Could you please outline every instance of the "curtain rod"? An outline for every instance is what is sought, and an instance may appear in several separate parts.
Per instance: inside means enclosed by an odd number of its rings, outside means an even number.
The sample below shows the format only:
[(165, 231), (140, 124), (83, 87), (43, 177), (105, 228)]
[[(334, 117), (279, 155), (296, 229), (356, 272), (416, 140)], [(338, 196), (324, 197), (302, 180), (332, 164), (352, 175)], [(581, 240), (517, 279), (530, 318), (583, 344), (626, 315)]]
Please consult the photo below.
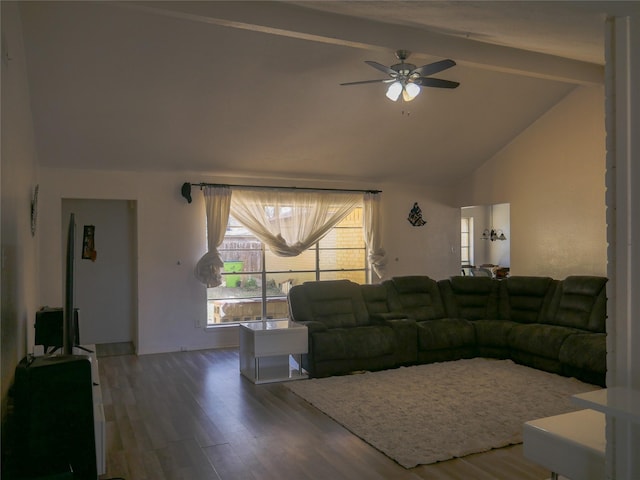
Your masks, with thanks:
[(302, 187), (289, 187), (267, 186), (222, 184), (210, 183), (200, 182), (202, 183), (194, 183), (186, 182), (182, 185), (181, 194), (190, 204), (192, 200), (191, 195), (191, 187), (193, 186), (202, 188), (204, 187), (211, 186), (215, 187), (246, 188), (286, 190), (324, 191), (360, 193), (373, 193), (375, 194), (383, 192), (380, 190), (371, 190), (349, 189), (324, 188)]

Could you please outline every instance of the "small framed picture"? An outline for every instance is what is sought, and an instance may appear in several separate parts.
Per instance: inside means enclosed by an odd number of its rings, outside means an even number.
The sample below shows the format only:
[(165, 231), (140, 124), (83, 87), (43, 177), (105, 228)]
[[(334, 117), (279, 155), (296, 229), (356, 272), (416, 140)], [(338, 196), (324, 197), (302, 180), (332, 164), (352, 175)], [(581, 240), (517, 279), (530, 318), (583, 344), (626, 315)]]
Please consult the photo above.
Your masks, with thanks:
[(97, 257), (97, 253), (95, 249), (95, 225), (85, 225), (83, 233), (83, 240), (82, 259), (89, 259), (95, 261)]

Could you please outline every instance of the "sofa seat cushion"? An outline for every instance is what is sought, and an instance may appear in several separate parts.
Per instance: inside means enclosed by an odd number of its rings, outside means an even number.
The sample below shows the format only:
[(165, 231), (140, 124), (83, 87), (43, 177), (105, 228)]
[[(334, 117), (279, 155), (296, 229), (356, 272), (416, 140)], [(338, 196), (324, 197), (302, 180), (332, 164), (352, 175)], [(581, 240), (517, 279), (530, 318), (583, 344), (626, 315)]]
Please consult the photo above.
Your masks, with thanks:
[(395, 344), (395, 338), (393, 328), (386, 326), (367, 326), (363, 327), (329, 329), (323, 332), (318, 332), (311, 337), (312, 347), (316, 361), (370, 358), (394, 354)]
[(418, 335), (418, 350), (432, 350), (447, 349), (463, 347), (475, 346), (475, 331), (471, 322), (463, 319), (447, 319), (430, 320), (417, 323)]
[(489, 347), (498, 347), (507, 348), (509, 345), (508, 340), (508, 336), (515, 323), (507, 320), (494, 320), (488, 319), (486, 320), (475, 320), (472, 322), (475, 330), (477, 344), (480, 346)]
[(559, 359), (562, 364), (582, 370), (586, 370), (603, 374), (606, 373), (606, 334), (589, 333), (569, 335), (563, 343), (559, 353)]
[(571, 335), (583, 332), (573, 328), (543, 324), (516, 324), (511, 329), (508, 335), (509, 348), (552, 359), (558, 360), (560, 350), (565, 340)]

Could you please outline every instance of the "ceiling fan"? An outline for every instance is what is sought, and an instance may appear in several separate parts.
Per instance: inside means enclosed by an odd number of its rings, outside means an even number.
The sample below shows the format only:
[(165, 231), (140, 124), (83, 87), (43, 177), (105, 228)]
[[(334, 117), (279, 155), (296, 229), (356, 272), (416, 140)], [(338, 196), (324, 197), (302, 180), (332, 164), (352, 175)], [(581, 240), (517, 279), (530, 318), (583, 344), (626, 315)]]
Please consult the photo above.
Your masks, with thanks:
[(420, 92), (422, 87), (450, 88), (451, 89), (460, 86), (458, 82), (429, 77), (432, 75), (452, 67), (456, 65), (455, 61), (448, 59), (435, 62), (419, 67), (413, 64), (404, 62), (409, 57), (410, 52), (406, 50), (398, 50), (395, 54), (400, 63), (388, 67), (377, 62), (373, 61), (364, 61), (369, 65), (389, 75), (390, 78), (341, 83), (342, 86), (372, 83), (390, 83), (386, 96), (393, 101), (397, 101), (401, 94), (404, 101), (412, 101)]

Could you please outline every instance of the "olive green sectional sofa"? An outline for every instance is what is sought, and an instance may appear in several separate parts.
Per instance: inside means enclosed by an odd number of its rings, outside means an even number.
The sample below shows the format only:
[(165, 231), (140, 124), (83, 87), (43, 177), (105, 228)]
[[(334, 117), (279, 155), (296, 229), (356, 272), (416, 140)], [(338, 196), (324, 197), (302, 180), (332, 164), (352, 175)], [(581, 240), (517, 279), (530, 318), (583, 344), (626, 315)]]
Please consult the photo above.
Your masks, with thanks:
[(364, 370), (378, 370), (410, 365), (455, 360), (479, 356), (512, 360), (523, 365), (567, 376), (572, 376), (589, 383), (604, 386), (606, 370), (606, 278), (595, 276), (570, 276), (561, 281), (547, 277), (515, 276), (505, 279), (459, 276), (437, 281), (426, 276), (403, 276), (386, 280), (379, 284), (359, 285), (347, 280), (308, 282), (292, 287), (289, 293), (289, 305), (291, 320), (307, 325), (309, 333), (309, 350), (301, 361), (311, 377), (322, 377)]

